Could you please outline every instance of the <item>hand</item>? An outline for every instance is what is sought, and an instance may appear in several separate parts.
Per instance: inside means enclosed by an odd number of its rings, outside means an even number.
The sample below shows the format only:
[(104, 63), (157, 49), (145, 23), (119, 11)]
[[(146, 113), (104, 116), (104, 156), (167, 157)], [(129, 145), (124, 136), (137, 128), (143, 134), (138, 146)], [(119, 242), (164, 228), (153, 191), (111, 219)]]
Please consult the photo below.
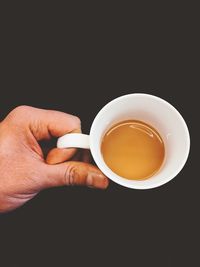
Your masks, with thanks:
[(4, 212), (9, 211), (18, 207), (34, 197), (38, 192), (46, 188), (68, 185), (86, 185), (92, 187), (105, 189), (108, 185), (108, 180), (99, 169), (89, 163), (72, 161), (61, 163), (67, 160), (73, 156), (76, 150), (74, 149), (61, 149), (55, 148), (48, 154), (46, 162), (38, 141), (43, 140), (47, 140), (53, 137), (59, 137), (65, 134), (73, 131), (80, 132), (80, 120), (75, 116), (56, 111), (38, 109), (26, 106), (20, 106), (13, 110), (0, 124), (0, 212)]

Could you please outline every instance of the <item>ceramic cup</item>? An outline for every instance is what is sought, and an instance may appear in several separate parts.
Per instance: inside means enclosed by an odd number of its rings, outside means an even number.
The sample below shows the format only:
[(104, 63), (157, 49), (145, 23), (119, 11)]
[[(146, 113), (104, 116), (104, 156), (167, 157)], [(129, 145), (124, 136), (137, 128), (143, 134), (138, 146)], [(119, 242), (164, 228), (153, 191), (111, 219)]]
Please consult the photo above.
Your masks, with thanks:
[[(57, 148), (66, 148), (73, 147), (89, 149), (99, 169), (109, 178), (113, 181), (125, 187), (136, 189), (148, 189), (160, 186), (172, 180), (181, 170), (185, 164), (188, 157), (190, 145), (190, 138), (187, 126), (183, 118), (177, 110), (170, 104), (161, 98), (147, 94), (137, 94), (130, 94), (119, 97), (110, 102), (101, 109), (93, 121), (89, 135), (75, 133), (67, 134), (59, 138), (57, 144)], [(165, 158), (162, 167), (151, 177), (145, 180), (129, 180), (118, 175), (109, 168), (104, 161), (101, 151), (101, 143), (105, 133), (115, 124), (125, 120), (140, 120), (154, 127), (159, 133), (164, 141), (165, 149)]]

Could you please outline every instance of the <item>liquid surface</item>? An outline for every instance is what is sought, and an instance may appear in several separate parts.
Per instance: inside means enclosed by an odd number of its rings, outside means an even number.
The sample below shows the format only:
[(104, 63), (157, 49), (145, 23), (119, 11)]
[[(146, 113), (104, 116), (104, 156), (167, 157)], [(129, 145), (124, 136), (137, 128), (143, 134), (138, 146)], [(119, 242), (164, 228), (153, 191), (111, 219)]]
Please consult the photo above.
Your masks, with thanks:
[(110, 169), (114, 172), (122, 177), (133, 180), (141, 180), (149, 178), (159, 170), (163, 162), (165, 153), (164, 144), (158, 132), (154, 128), (147, 124), (143, 122), (135, 120), (130, 120), (121, 122), (113, 126), (105, 135), (102, 141), (101, 151), (105, 162)]

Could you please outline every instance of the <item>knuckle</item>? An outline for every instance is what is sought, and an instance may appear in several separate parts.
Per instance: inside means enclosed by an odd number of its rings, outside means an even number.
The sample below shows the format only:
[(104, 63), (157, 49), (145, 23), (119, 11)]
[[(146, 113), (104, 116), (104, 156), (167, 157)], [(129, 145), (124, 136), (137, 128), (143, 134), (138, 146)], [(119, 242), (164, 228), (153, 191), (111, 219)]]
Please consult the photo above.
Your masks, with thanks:
[(17, 116), (17, 118), (21, 118), (28, 115), (26, 114), (30, 111), (31, 107), (23, 105), (21, 106), (19, 106), (15, 108), (8, 114), (7, 119), (12, 120), (16, 118)]
[(74, 185), (75, 183), (76, 171), (76, 167), (74, 165), (70, 165), (66, 168), (64, 176), (64, 183), (68, 185)]
[(21, 105), (17, 107), (11, 111), (11, 112), (15, 114), (19, 114), (24, 113), (30, 110), (32, 108), (30, 107), (25, 105)]
[(32, 107), (26, 106), (27, 105), (23, 105), (19, 106), (15, 108), (8, 114), (6, 118), (6, 122), (11, 122), (12, 124), (14, 120), (15, 124), (19, 124), (24, 123), (24, 122), (29, 115), (30, 117), (30, 112), (32, 112)]
[(85, 177), (84, 173), (81, 172), (78, 166), (78, 164), (74, 163), (70, 163), (66, 169), (65, 171), (64, 180), (65, 178), (64, 183), (68, 185), (82, 185), (86, 183), (86, 178), (88, 177)]

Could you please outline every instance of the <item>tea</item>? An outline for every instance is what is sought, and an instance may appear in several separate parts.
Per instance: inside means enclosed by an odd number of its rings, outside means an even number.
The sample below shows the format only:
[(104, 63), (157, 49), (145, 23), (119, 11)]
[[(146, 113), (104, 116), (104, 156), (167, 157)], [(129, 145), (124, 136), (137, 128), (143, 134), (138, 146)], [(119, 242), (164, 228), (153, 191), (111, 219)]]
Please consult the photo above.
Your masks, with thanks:
[(147, 124), (141, 121), (133, 120), (129, 120), (127, 121), (123, 121), (115, 125), (110, 129), (106, 133), (102, 141), (101, 150), (104, 160), (108, 167), (114, 172), (120, 176), (128, 179), (135, 180), (141, 180), (149, 178), (159, 170), (163, 162), (165, 153), (164, 143), (160, 135), (154, 128)]

